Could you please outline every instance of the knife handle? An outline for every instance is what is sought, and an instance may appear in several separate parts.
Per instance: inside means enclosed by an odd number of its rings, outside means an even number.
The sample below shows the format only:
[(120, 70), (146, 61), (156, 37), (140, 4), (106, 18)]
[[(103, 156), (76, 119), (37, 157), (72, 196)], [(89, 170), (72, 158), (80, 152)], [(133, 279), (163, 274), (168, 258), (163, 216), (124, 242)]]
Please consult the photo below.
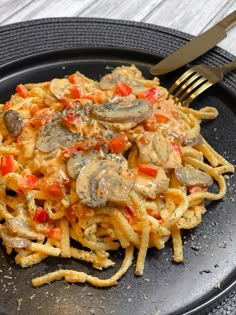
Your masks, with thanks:
[(235, 25), (236, 25), (236, 10), (234, 11), (230, 14), (221, 20), (218, 24), (219, 26), (223, 27), (226, 31), (228, 30)]

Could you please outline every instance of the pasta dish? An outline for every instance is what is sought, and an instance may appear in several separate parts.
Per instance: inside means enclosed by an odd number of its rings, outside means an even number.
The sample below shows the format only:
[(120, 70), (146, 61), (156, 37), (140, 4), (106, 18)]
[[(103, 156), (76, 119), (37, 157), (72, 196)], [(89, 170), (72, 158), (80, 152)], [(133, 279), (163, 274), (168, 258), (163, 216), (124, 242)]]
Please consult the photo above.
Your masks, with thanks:
[(38, 264), (49, 256), (73, 258), (90, 263), (92, 267), (101, 270), (115, 265), (110, 256), (111, 251), (124, 250), (124, 259), (118, 271), (110, 279), (102, 279), (77, 270), (61, 269), (32, 279), (33, 286), (39, 286), (55, 280), (64, 279), (68, 282), (86, 282), (99, 287), (113, 286), (125, 274), (132, 264), (133, 256), (136, 260), (135, 267), (135, 275), (140, 276), (144, 274), (145, 260), (149, 248), (163, 249), (168, 240), (172, 241), (174, 262), (183, 262), (184, 258), (181, 230), (194, 228), (199, 225), (206, 210), (204, 201), (222, 199), (226, 192), (226, 185), (223, 173), (234, 172), (234, 167), (215, 151), (201, 135), (200, 124), (202, 120), (215, 119), (219, 113), (215, 107), (204, 107), (199, 110), (184, 107), (176, 103), (165, 88), (161, 86), (157, 77), (147, 81), (135, 65), (118, 67), (97, 82), (77, 72), (63, 78), (54, 78), (49, 82), (25, 84), (19, 84), (10, 100), (0, 105), (1, 112), (0, 119), (0, 236), (8, 254), (15, 253), (15, 262), (23, 268)]

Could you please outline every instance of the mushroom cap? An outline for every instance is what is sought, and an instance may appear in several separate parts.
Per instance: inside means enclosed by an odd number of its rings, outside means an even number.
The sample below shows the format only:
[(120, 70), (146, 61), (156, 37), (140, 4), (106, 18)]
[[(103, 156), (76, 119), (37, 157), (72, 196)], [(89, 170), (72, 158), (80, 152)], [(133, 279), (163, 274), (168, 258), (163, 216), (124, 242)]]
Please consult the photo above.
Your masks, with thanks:
[(23, 121), (20, 115), (17, 111), (13, 110), (9, 109), (11, 110), (7, 110), (3, 115), (3, 120), (6, 128), (10, 135), (16, 137), (20, 135), (23, 127)]
[(109, 103), (109, 102), (94, 106), (91, 112), (92, 117), (101, 121), (108, 122), (119, 123), (123, 124), (124, 123), (128, 123), (133, 122), (137, 124), (145, 120), (151, 116), (153, 112), (153, 107), (150, 102), (144, 99), (135, 99), (126, 104), (127, 105), (116, 103)]
[(120, 164), (114, 161), (110, 160), (92, 160), (89, 164), (85, 165), (81, 170), (77, 178), (76, 183), (76, 193), (80, 199), (81, 203), (85, 204), (92, 208), (97, 207), (101, 207), (105, 205), (107, 201), (111, 201), (117, 203), (123, 203), (128, 199), (128, 195), (134, 184), (134, 180), (125, 178), (120, 174), (122, 168)]
[(62, 147), (67, 148), (73, 145), (76, 141), (80, 135), (71, 133), (68, 129), (64, 128), (60, 120), (58, 119), (47, 123), (43, 129), (41, 129), (36, 143), (36, 148), (41, 151), (46, 153), (54, 151), (57, 147), (58, 145)]
[(183, 185), (188, 186), (209, 186), (213, 184), (213, 180), (211, 176), (206, 173), (202, 171), (189, 166), (180, 166), (175, 169), (175, 173), (177, 178)]

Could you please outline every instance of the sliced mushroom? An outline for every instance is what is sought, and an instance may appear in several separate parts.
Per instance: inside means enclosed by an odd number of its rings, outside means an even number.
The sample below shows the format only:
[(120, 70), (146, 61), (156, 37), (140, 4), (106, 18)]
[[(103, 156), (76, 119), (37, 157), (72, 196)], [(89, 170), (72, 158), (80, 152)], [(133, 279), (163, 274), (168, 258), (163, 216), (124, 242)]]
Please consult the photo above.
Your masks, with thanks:
[(155, 150), (157, 153), (159, 159), (163, 162), (167, 162), (167, 161), (169, 158), (170, 147), (168, 142), (167, 138), (163, 136), (163, 135), (159, 133), (155, 133), (155, 135), (153, 139), (153, 146)]
[(29, 246), (30, 246), (31, 242), (30, 240), (20, 237), (19, 237), (12, 233), (10, 233), (6, 227), (1, 227), (0, 229), (0, 233), (3, 240), (5, 244), (6, 245), (12, 248), (25, 248)]
[(96, 119), (106, 122), (121, 123), (125, 123), (134, 122), (137, 124), (145, 120), (150, 117), (153, 111), (153, 107), (152, 107), (151, 103), (146, 100), (142, 99), (135, 99), (128, 104), (124, 105), (108, 103), (101, 104), (100, 106), (94, 106), (91, 112), (92, 116)]
[(184, 145), (191, 146), (193, 147), (194, 146), (201, 144), (203, 141), (203, 139), (201, 135), (199, 134), (198, 136), (191, 138), (185, 138), (184, 141)]
[(91, 160), (96, 159), (98, 159), (101, 155), (102, 154), (98, 151), (94, 151), (78, 151), (77, 153), (73, 154), (71, 158), (68, 160), (66, 165), (68, 174), (72, 179), (76, 179), (79, 173), (83, 166), (91, 162)]
[(102, 193), (102, 192), (106, 191), (106, 199), (112, 202), (121, 204), (127, 202), (128, 196), (133, 186), (133, 182), (131, 181), (125, 181), (125, 179), (119, 175), (112, 171), (112, 174), (108, 174), (105, 176), (103, 176), (99, 182), (97, 191)]
[(6, 127), (10, 135), (16, 137), (20, 135), (23, 127), (23, 121), (20, 115), (17, 111), (13, 110), (7, 110), (3, 115), (3, 120)]
[(119, 164), (124, 168), (127, 169), (128, 167), (128, 162), (126, 158), (121, 154), (114, 154), (110, 153), (106, 155), (106, 159), (109, 160), (114, 161)]
[(36, 239), (38, 240), (42, 240), (44, 239), (44, 235), (33, 230), (26, 220), (26, 217), (22, 215), (18, 215), (18, 216), (12, 218), (8, 220), (7, 221), (7, 225), (9, 232), (23, 238), (32, 240)]
[(76, 141), (79, 137), (81, 135), (71, 133), (70, 131), (63, 127), (63, 126), (60, 120), (56, 120), (46, 124), (44, 128), (40, 130), (40, 131), (36, 144), (36, 148), (41, 151), (44, 152), (50, 152), (55, 151), (58, 145), (65, 148), (72, 146)]
[(50, 90), (52, 94), (56, 96), (57, 99), (61, 99), (66, 93), (66, 92), (71, 85), (71, 84), (68, 79), (64, 78), (60, 79), (54, 78), (56, 79), (51, 80), (50, 85)]
[(206, 173), (202, 171), (189, 166), (180, 166), (175, 169), (175, 173), (177, 178), (183, 185), (188, 186), (208, 186), (212, 185), (213, 181), (212, 177), (210, 176)]
[[(87, 205), (90, 207), (100, 207), (105, 205), (107, 201), (112, 201), (118, 203), (124, 202), (124, 192), (127, 200), (129, 193), (133, 186), (133, 179), (128, 180), (119, 175), (121, 169), (120, 164), (113, 161), (103, 160), (93, 160), (82, 168), (76, 181), (76, 192), (82, 203)], [(115, 194), (114, 189), (113, 186), (116, 181), (116, 187), (119, 188)], [(122, 194), (121, 191), (121, 185), (123, 190)]]

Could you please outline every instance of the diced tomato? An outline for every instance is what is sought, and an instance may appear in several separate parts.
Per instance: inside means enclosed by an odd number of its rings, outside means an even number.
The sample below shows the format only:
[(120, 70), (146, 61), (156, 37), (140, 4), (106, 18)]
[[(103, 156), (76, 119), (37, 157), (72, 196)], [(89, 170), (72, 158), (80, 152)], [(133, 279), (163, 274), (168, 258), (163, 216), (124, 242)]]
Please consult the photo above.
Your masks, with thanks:
[(155, 112), (154, 113), (154, 114), (158, 123), (167, 123), (169, 121), (169, 117), (166, 115), (158, 111), (157, 111)]
[(63, 183), (60, 183), (56, 181), (54, 181), (54, 182), (48, 185), (47, 184), (46, 190), (50, 196), (51, 194), (51, 196), (59, 199), (63, 199), (66, 193), (65, 189), (65, 185), (64, 187)]
[(57, 228), (50, 228), (48, 235), (49, 237), (54, 239), (60, 241), (62, 237), (62, 231), (60, 227), (55, 227)]
[(195, 193), (202, 192), (200, 193), (205, 192), (207, 191), (207, 187), (205, 186), (193, 186), (188, 188), (190, 194)]
[(15, 168), (15, 163), (13, 155), (6, 155), (1, 157), (1, 172), (2, 176), (3, 176), (11, 172), (14, 172)]
[(77, 99), (81, 98), (81, 93), (79, 89), (80, 88), (75, 87), (77, 86), (72, 86), (71, 88), (70, 86), (70, 90), (69, 88), (72, 98)]
[(138, 171), (152, 177), (156, 177), (158, 173), (158, 167), (154, 165), (146, 164), (139, 164), (138, 167)]
[(28, 95), (28, 91), (26, 87), (22, 84), (18, 84), (20, 85), (17, 85), (16, 90), (19, 95), (23, 98), (26, 98)]
[(34, 214), (33, 219), (35, 222), (40, 223), (47, 223), (49, 220), (49, 215), (47, 211), (41, 207), (37, 207)]
[(146, 99), (152, 104), (154, 104), (157, 100), (157, 99), (160, 95), (155, 87), (149, 89), (148, 90), (142, 91), (138, 93), (137, 92), (137, 97), (139, 98)]
[(3, 107), (3, 110), (4, 112), (10, 109), (11, 108), (10, 103), (11, 102), (6, 102)]
[(20, 190), (24, 190), (23, 191), (28, 189), (32, 189), (36, 186), (38, 182), (38, 178), (36, 176), (29, 174), (26, 175), (20, 179), (18, 181), (18, 185)]
[(126, 146), (129, 142), (129, 141), (125, 133), (123, 132), (121, 132), (115, 137), (111, 139), (108, 145), (109, 145), (109, 148), (112, 153), (118, 153), (123, 152)]
[(114, 90), (114, 93), (115, 95), (126, 96), (130, 95), (132, 92), (132, 88), (124, 83), (123, 82), (119, 82), (116, 86)]
[(172, 145), (173, 150), (181, 156), (183, 156), (183, 152), (182, 151), (181, 145), (176, 142), (172, 141), (171, 143), (170, 141), (171, 147)]

